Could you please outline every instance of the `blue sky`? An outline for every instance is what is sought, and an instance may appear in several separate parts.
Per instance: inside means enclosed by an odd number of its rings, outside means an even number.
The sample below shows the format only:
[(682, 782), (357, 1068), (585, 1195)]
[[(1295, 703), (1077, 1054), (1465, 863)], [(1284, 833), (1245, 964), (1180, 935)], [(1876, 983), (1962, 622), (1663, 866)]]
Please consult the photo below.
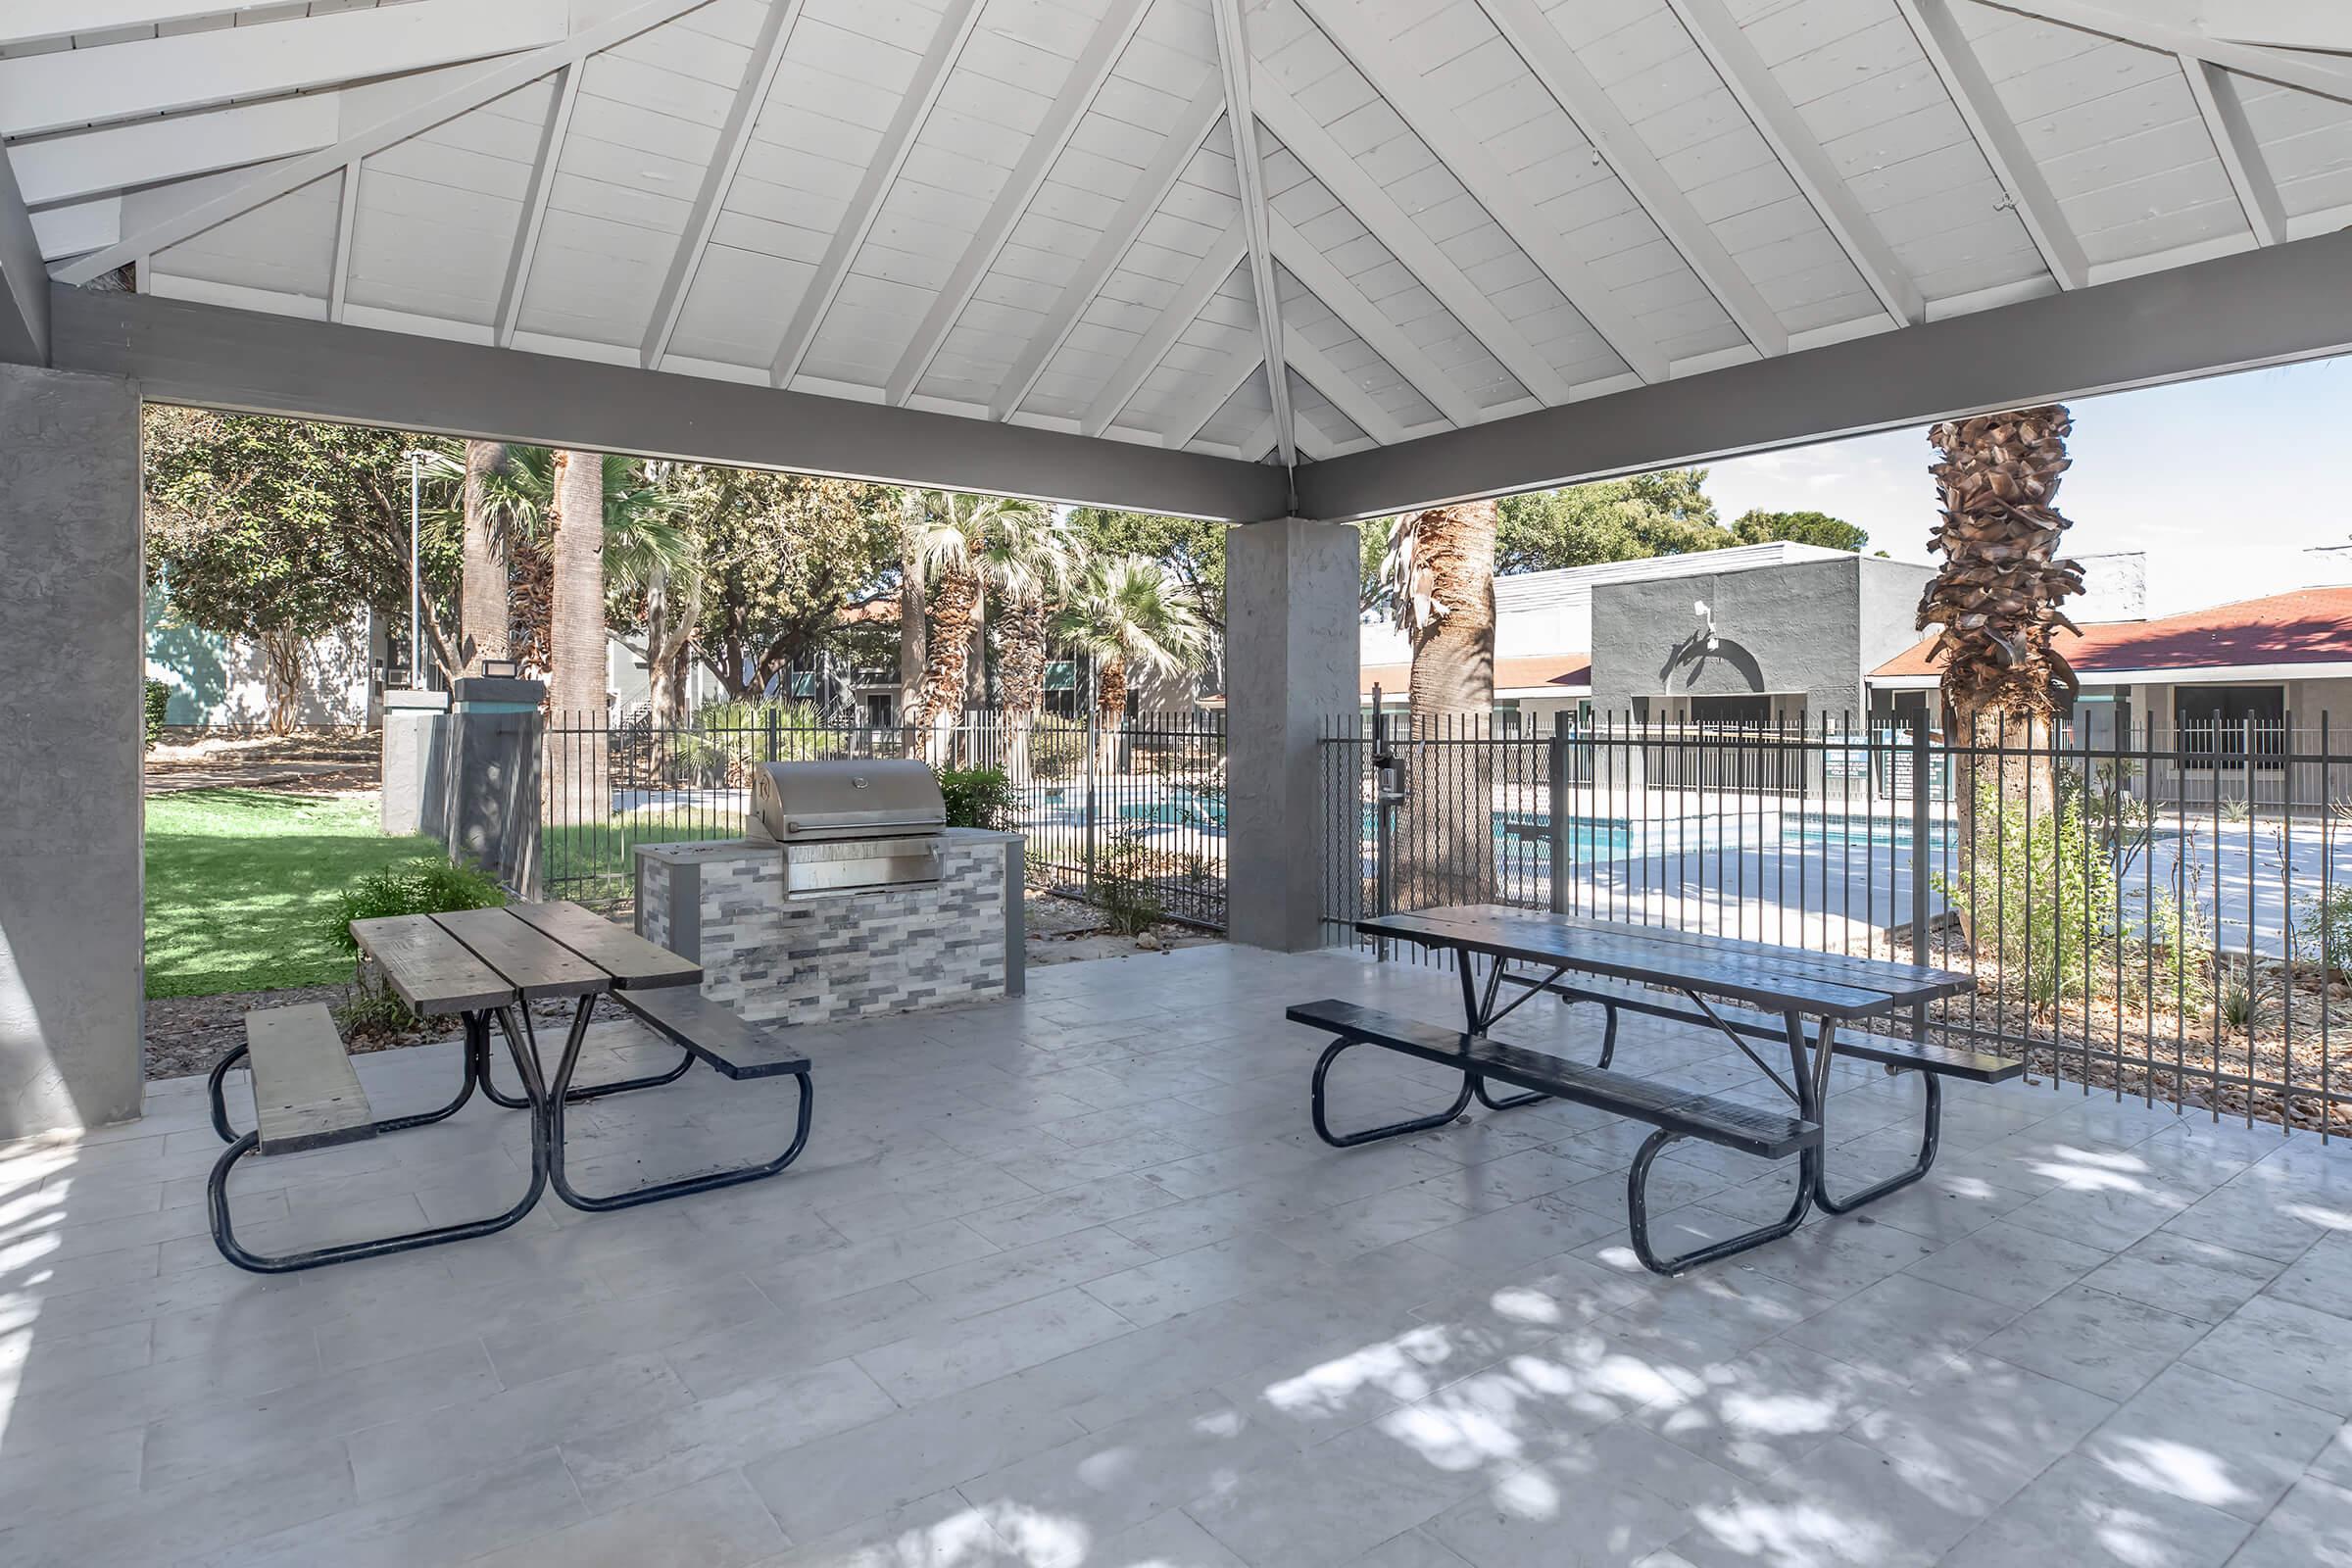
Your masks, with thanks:
[[(2072, 402), (2074, 461), (2059, 497), (2060, 510), (2075, 523), (2065, 547), (2076, 555), (2138, 550), (2147, 553), (2148, 610), (2157, 614), (2329, 581), (2352, 581), (2352, 552), (2338, 570), (2319, 568), (2299, 552), (2316, 545), (2352, 543), (2352, 357)], [(1867, 528), (1872, 545), (1901, 559), (1927, 560), (1926, 532), (1935, 514), (1930, 447), (1923, 427), (1713, 464), (1707, 487), (1726, 522), (1751, 508), (1823, 511)]]

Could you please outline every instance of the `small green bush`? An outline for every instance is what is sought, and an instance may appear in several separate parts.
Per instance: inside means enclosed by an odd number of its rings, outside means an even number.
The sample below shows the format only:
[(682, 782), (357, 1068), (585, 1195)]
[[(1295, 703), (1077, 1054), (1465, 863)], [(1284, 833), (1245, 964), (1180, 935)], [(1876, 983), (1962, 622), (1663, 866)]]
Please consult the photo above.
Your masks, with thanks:
[(1118, 934), (1133, 937), (1158, 922), (1165, 914), (1154, 873), (1161, 857), (1138, 838), (1121, 834), (1110, 839), (1101, 850), (1096, 870), (1096, 892), (1108, 925)]
[(827, 728), (819, 711), (807, 702), (725, 699), (706, 703), (695, 711), (692, 728), (675, 732), (672, 742), (674, 765), (685, 781), (711, 787), (743, 787), (748, 784), (751, 766), (760, 762), (815, 760), (835, 755), (840, 744), (836, 732)]
[(937, 772), (949, 826), (1005, 831), (1012, 825), (1016, 795), (1003, 770), (984, 766), (938, 768)]
[(352, 921), (389, 916), (442, 912), (498, 906), (506, 901), (498, 882), (477, 867), (427, 858), (421, 858), (365, 874), (339, 895), (325, 933), (338, 948), (356, 956), (359, 948), (349, 928)]
[(2297, 917), (2293, 934), (2296, 956), (2304, 962), (2319, 965), (2331, 974), (2352, 967), (2352, 887), (2334, 887), (2324, 896), (2316, 894), (2297, 901)]
[(172, 687), (166, 681), (150, 678), (144, 682), (144, 744), (150, 749), (161, 740), (166, 726), (168, 710)]
[(1051, 782), (1068, 778), (1079, 772), (1083, 764), (1087, 727), (1084, 722), (1049, 715), (1040, 715), (1033, 722), (1028, 739), (1030, 776), (1041, 782)]

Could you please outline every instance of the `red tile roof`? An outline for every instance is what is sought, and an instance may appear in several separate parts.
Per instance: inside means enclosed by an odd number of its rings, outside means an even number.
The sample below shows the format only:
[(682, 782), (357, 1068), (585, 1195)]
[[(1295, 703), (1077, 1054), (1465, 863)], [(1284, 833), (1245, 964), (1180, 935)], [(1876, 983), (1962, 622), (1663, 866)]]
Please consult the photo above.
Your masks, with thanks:
[[(2253, 665), (2352, 662), (2352, 586), (2309, 589), (2222, 605), (2144, 621), (2091, 624), (2078, 636), (2060, 630), (2053, 644), (2081, 673), (2133, 670), (2195, 670)], [(1940, 670), (1929, 658), (1930, 637), (1871, 672), (1885, 677), (1937, 675)]]
[[(1493, 687), (1497, 691), (1517, 691), (1548, 686), (1563, 688), (1563, 694), (1580, 694), (1591, 685), (1592, 656), (1580, 654), (1499, 658), (1494, 661)], [(1410, 663), (1384, 663), (1363, 665), (1360, 672), (1360, 692), (1367, 698), (1376, 682), (1386, 697), (1402, 697), (1409, 688)]]

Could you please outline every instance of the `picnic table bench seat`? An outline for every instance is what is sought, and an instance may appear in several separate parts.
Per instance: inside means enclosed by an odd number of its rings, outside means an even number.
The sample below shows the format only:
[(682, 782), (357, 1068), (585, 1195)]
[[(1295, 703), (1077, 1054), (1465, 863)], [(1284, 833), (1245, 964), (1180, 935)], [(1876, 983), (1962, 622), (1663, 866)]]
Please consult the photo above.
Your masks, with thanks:
[[(1765, 1159), (1779, 1160), (1820, 1143), (1822, 1128), (1807, 1120), (1615, 1071), (1582, 1065), (1540, 1052), (1388, 1013), (1336, 998), (1291, 1005), (1285, 1015), (1291, 1020), (1529, 1092), (1592, 1106)], [(1386, 1131), (1334, 1136), (1324, 1126), (1320, 1078), (1313, 1103), (1318, 1131), (1343, 1147), (1379, 1138)]]
[(374, 1137), (375, 1118), (328, 1009), (319, 1003), (250, 1011), (245, 1016), (246, 1048), (257, 1125), (257, 1152), (268, 1155), (330, 1147)]
[(810, 1061), (783, 1041), (775, 1032), (751, 1024), (727, 1006), (706, 997), (694, 987), (665, 987), (648, 990), (615, 990), (611, 1000), (729, 1079), (737, 1081), (786, 1075), (807, 1076)]

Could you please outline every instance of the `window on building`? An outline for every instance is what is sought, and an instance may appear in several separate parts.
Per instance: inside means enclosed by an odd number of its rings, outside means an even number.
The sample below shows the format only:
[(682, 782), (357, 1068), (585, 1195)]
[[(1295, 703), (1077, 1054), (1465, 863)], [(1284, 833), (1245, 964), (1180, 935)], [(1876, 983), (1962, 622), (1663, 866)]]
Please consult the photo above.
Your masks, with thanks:
[(2282, 686), (2195, 686), (2176, 687), (2175, 704), (2178, 748), (2182, 768), (2233, 770), (2245, 768), (2250, 760), (2256, 768), (2280, 768), (2285, 751), (2284, 720), (2284, 690)]

